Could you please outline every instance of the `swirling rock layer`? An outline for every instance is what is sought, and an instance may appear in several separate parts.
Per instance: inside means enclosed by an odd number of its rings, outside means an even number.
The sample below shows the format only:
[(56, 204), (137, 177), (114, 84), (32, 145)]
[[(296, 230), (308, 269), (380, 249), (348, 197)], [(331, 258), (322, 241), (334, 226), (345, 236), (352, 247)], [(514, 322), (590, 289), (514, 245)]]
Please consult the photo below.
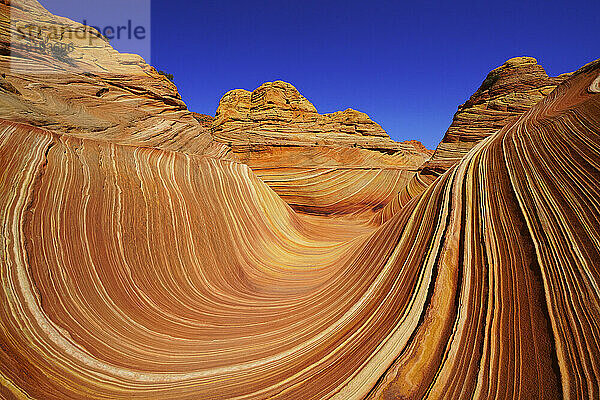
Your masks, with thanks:
[[(363, 223), (353, 215), (335, 218), (298, 213), (244, 164), (225, 158), (210, 145), (200, 152), (168, 147), (175, 142), (149, 138), (142, 129), (140, 144), (128, 133), (103, 136), (98, 132), (44, 127), (24, 123), (20, 111), (0, 119), (0, 397), (10, 399), (376, 399), (598, 398), (600, 394), (600, 268), (600, 60), (581, 68), (534, 106), (474, 148), (380, 227)], [(13, 91), (3, 91), (0, 97), (12, 99)]]

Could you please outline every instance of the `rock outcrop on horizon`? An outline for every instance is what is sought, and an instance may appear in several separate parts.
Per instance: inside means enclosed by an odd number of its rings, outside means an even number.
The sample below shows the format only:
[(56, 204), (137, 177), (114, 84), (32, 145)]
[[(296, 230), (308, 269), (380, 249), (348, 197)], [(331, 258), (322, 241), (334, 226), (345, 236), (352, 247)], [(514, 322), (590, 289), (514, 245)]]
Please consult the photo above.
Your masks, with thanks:
[(538, 64), (536, 59), (531, 57), (515, 57), (507, 61), (502, 65), (489, 73), (477, 91), (471, 96), (469, 100), (460, 106), (433, 157), (422, 169), (444, 172), (459, 161), (478, 143), (485, 138), (495, 133), (536, 104), (555, 89), (569, 74), (564, 74), (557, 77), (549, 77), (542, 66)]
[(502, 65), (489, 73), (477, 91), (463, 104), (459, 106), (451, 124), (431, 158), (420, 167), (418, 171), (393, 200), (372, 219), (378, 223), (385, 222), (408, 202), (422, 192), (441, 175), (459, 162), (473, 147), (486, 138), (496, 133), (502, 128), (512, 122), (554, 90), (558, 84), (568, 77), (568, 73), (555, 77), (549, 77), (534, 57), (516, 57), (508, 60)]
[[(375, 146), (379, 143), (384, 150), (391, 146), (390, 138), (380, 125), (374, 122), (364, 113), (351, 109), (320, 115), (315, 108), (292, 84), (282, 81), (264, 83), (252, 92), (241, 89), (232, 90), (226, 93), (219, 102), (212, 131), (215, 136), (225, 141), (230, 140), (236, 143), (246, 141), (248, 137), (261, 133), (269, 135), (267, 139), (274, 140), (278, 138), (275, 134), (299, 134), (303, 136), (309, 134), (329, 134), (334, 135), (340, 140), (352, 144), (357, 141), (363, 146)], [(280, 141), (293, 140), (295, 138), (283, 136)], [(357, 135), (350, 138), (346, 135)]]
[[(237, 157), (250, 153), (221, 142), (211, 119), (170, 103), (177, 90), (144, 63), (122, 64), (124, 57), (101, 45), (76, 48), (77, 60), (95, 59), (107, 69), (101, 77), (78, 73), (78, 62), (66, 66), (38, 54), (0, 54), (0, 113), (0, 399), (125, 399), (343, 399), (597, 399), (600, 395), (600, 183), (600, 59), (565, 77), (552, 92), (481, 141), (381, 225), (367, 224), (360, 213), (324, 215), (296, 210)], [(359, 163), (369, 170), (384, 163), (373, 148), (346, 146), (318, 146), (322, 158), (309, 161), (305, 154), (286, 153), (301, 163), (342, 163), (343, 156), (355, 161), (347, 180), (356, 182)], [(32, 0), (0, 2), (0, 44), (7, 45), (9, 12), (29, 20), (71, 24), (68, 20), (53, 17)], [(264, 144), (265, 165), (283, 156), (274, 152), (290, 150)], [(415, 143), (405, 143), (396, 158), (425, 152)], [(315, 193), (337, 187), (324, 178), (311, 180)], [(63, 72), (51, 75), (24, 73), (37, 68)], [(108, 81), (119, 87), (95, 95)], [(27, 68), (16, 72), (6, 66), (14, 61)], [(269, 122), (279, 112), (266, 107)], [(378, 184), (393, 186), (391, 175)], [(366, 136), (368, 140), (386, 140), (384, 136)], [(331, 133), (358, 138), (359, 133)], [(257, 128), (261, 135), (282, 138)], [(314, 133), (288, 133), (299, 138)], [(338, 187), (352, 187), (341, 178)]]
[(417, 170), (433, 153), (417, 141), (399, 143), (392, 140), (384, 130), (364, 113), (350, 109), (328, 114), (319, 114), (314, 106), (291, 84), (282, 81), (266, 82), (252, 92), (241, 89), (230, 90), (221, 99), (212, 123), (211, 132), (215, 140), (230, 147), (235, 158), (248, 165), (260, 178), (297, 211), (322, 215), (339, 215), (358, 214), (367, 219), (392, 200), (404, 187)]

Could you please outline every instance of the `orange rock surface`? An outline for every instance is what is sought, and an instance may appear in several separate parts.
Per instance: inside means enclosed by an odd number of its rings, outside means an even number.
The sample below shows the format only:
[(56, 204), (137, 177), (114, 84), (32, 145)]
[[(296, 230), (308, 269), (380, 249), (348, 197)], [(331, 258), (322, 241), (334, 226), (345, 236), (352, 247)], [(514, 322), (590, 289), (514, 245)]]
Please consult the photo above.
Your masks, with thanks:
[[(165, 100), (176, 98), (175, 88), (141, 61), (121, 64), (122, 56), (100, 43), (98, 49), (80, 49), (82, 60), (103, 49), (96, 63), (133, 72), (89, 76), (77, 73), (78, 61), (67, 67), (48, 58), (0, 54), (0, 67), (6, 79), (0, 86), (0, 352), (0, 399), (379, 399), (598, 398), (600, 394), (600, 176), (600, 60), (582, 67), (536, 104), (471, 149), (423, 191), (379, 226), (368, 224), (355, 213), (322, 217), (298, 212), (237, 157), (248, 152), (229, 148), (198, 116)], [(23, 18), (75, 24), (52, 16), (30, 0), (16, 12)], [(28, 68), (64, 68), (55, 75), (24, 74), (7, 67), (14, 58)], [(382, 162), (365, 146), (355, 166)], [(0, 4), (2, 43), (6, 44), (8, 5)], [(264, 157), (280, 158), (277, 146), (265, 146)], [(109, 81), (111, 94), (97, 97), (94, 91)], [(325, 156), (313, 163), (331, 163), (346, 155)], [(336, 186), (314, 180), (315, 192)], [(308, 162), (302, 145), (296, 159)]]

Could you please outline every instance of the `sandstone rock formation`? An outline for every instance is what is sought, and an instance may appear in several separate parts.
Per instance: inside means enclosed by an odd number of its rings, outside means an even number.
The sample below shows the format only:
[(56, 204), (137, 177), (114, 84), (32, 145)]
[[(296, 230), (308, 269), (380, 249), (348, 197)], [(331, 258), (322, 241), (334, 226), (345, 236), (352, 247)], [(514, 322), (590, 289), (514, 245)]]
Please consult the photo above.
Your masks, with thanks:
[(570, 74), (565, 74), (555, 78), (548, 77), (543, 67), (537, 64), (537, 60), (531, 57), (517, 57), (508, 60), (501, 66), (491, 71), (487, 76), (478, 90), (473, 94), (469, 100), (459, 107), (451, 125), (444, 136), (433, 157), (423, 169), (436, 170), (444, 172), (451, 166), (462, 159), (478, 142), (496, 132), (537, 103), (554, 90), (557, 85)]
[(394, 198), (396, 194), (403, 189), (412, 175), (433, 154), (417, 141), (398, 143), (393, 141), (382, 128), (364, 113), (350, 109), (329, 114), (319, 114), (314, 106), (291, 84), (279, 81), (265, 83), (252, 92), (240, 89), (230, 91), (224, 95), (219, 104), (211, 130), (215, 140), (229, 146), (238, 160), (250, 166), (255, 173), (289, 204), (296, 210), (314, 214), (333, 215), (361, 214), (367, 218)]
[[(201, 126), (186, 106), (173, 83), (136, 55), (118, 53), (102, 37), (92, 33), (93, 29), (67, 19), (53, 16), (34, 0), (0, 1), (0, 8), (2, 33), (0, 39), (0, 64), (3, 74), (0, 86), (0, 117), (79, 137), (96, 138), (126, 145), (136, 145), (161, 148), (199, 154), (223, 154), (228, 150), (221, 145), (214, 143), (206, 127)], [(20, 38), (18, 30), (30, 25), (40, 28), (42, 38), (53, 45), (74, 43), (74, 50), (64, 57), (57, 57), (47, 52), (31, 50), (37, 42), (36, 38), (14, 39)], [(64, 32), (58, 39), (55, 32)]]
[[(191, 112), (175, 110), (145, 90), (127, 90), (116, 97), (86, 98), (92, 82), (119, 81), (123, 75), (76, 83), (69, 74), (43, 81), (48, 105), (34, 101), (35, 78), (4, 71), (8, 56), (3, 53), (0, 67), (16, 90), (29, 96), (20, 100), (14, 90), (1, 90), (0, 101), (9, 106), (0, 121), (0, 399), (379, 399), (598, 398), (600, 394), (600, 264), (600, 60), (588, 64), (564, 80), (553, 92), (475, 147), (381, 226), (367, 225), (351, 214), (342, 219), (297, 213), (246, 165), (228, 157), (227, 146), (214, 143)], [(90, 129), (97, 120), (73, 118), (74, 101), (60, 107), (59, 99), (75, 96), (80, 85), (87, 113), (135, 105), (147, 107), (145, 118), (119, 116), (107, 132)], [(165, 83), (151, 72), (137, 83), (160, 87)], [(37, 8), (23, 8), (23, 17), (52, 19)], [(48, 62), (42, 58), (27, 61), (30, 69)], [(158, 125), (149, 136), (148, 118)], [(7, 4), (1, 3), (2, 20), (6, 21)], [(176, 128), (186, 139), (171, 136)]]
[[(266, 82), (252, 92), (241, 89), (237, 89), (230, 91), (223, 96), (217, 109), (213, 132), (216, 136), (225, 140), (240, 141), (239, 134), (250, 131), (249, 135), (258, 131), (269, 133), (305, 134), (309, 133), (320, 134), (344, 134), (339, 136), (343, 140), (352, 143), (353, 138), (348, 138), (345, 134), (355, 135), (359, 136), (357, 140), (366, 146), (374, 144), (379, 137), (384, 139), (379, 141), (385, 146), (389, 144), (390, 140), (387, 134), (378, 124), (374, 122), (364, 113), (350, 109), (329, 114), (320, 115), (315, 107), (290, 84), (282, 81)], [(372, 141), (363, 140), (363, 136)]]
[(378, 223), (386, 221), (409, 201), (422, 192), (438, 177), (458, 162), (476, 145), (514, 120), (553, 91), (556, 86), (570, 74), (564, 74), (557, 77), (549, 77), (533, 57), (517, 57), (509, 60), (489, 73), (477, 91), (458, 109), (451, 124), (432, 157), (420, 167), (418, 171), (394, 199), (373, 220)]

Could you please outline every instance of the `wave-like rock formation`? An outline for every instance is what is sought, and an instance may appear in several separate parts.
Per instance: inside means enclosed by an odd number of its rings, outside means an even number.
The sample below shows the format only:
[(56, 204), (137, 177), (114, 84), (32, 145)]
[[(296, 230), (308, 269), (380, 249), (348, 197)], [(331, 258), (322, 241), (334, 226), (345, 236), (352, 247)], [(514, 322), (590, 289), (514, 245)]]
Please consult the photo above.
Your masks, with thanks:
[(477, 91), (471, 96), (469, 100), (460, 106), (455, 114), (452, 122), (432, 157), (419, 167), (418, 171), (392, 201), (387, 204), (385, 208), (374, 217), (374, 221), (378, 223), (385, 221), (393, 215), (415, 196), (421, 193), (442, 174), (458, 162), (478, 143), (489, 136), (494, 134), (536, 104), (555, 89), (569, 74), (564, 74), (557, 77), (549, 77), (533, 57), (514, 57), (489, 73)]
[(431, 157), (432, 152), (416, 141), (398, 143), (392, 140), (382, 128), (364, 113), (350, 109), (329, 114), (319, 114), (314, 106), (291, 84), (280, 81), (264, 83), (252, 92), (239, 88), (225, 94), (219, 104), (211, 129), (214, 139), (230, 147), (235, 158), (248, 165), (260, 178), (297, 211), (323, 215), (360, 215), (367, 219), (388, 203), (404, 188), (420, 166)]
[[(190, 122), (182, 132), (195, 131), (204, 147), (162, 138), (159, 127), (149, 136), (144, 117), (106, 132), (60, 126), (60, 113), (32, 114), (29, 124), (21, 108), (32, 105), (2, 84), (1, 100), (14, 105), (0, 120), (0, 398), (12, 399), (330, 399), (599, 398), (600, 392), (600, 136), (600, 60), (580, 68), (540, 102), (478, 144), (421, 193), (379, 227), (354, 218), (329, 218), (297, 212), (244, 164), (224, 156), (223, 146), (211, 142), (198, 123)], [(72, 81), (62, 87), (57, 76), (50, 99), (76, 93)], [(142, 93), (123, 95), (126, 103), (159, 105)], [(20, 77), (7, 70), (7, 80), (21, 93)], [(106, 98), (93, 106), (115, 107), (120, 98)], [(54, 123), (41, 127), (37, 115), (52, 116)], [(155, 115), (146, 110), (155, 123), (163, 123), (161, 105)], [(27, 61), (30, 67), (51, 62), (44, 59)], [(164, 124), (164, 132), (169, 138), (174, 125)], [(174, 121), (167, 110), (163, 121)]]

